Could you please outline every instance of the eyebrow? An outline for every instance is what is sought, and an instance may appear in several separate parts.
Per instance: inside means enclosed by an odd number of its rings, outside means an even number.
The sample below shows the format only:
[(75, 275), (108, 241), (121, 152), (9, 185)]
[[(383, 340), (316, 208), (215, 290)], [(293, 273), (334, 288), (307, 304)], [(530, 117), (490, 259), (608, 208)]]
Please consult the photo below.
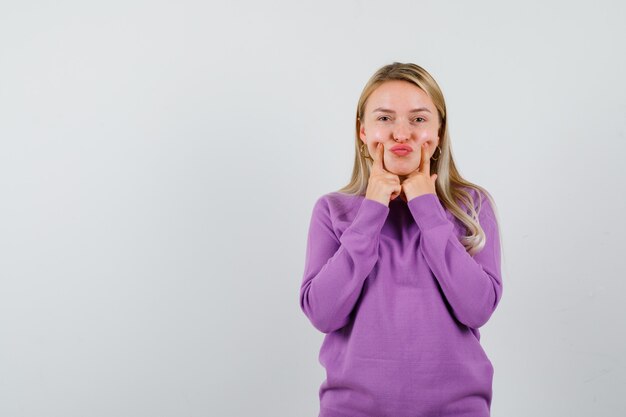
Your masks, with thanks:
[[(377, 112), (396, 113), (393, 110), (380, 107), (377, 108), (373, 110), (373, 112)], [(412, 113), (421, 111), (425, 111), (430, 113), (430, 111), (429, 109), (424, 107), (419, 107), (421, 108), (414, 109), (409, 112)]]

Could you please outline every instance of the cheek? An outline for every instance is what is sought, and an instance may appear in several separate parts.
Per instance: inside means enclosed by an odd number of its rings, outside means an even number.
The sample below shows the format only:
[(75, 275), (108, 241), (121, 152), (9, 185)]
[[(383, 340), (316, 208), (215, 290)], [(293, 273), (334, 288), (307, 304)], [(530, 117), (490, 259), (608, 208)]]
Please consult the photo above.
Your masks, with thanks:
[(438, 133), (436, 129), (421, 129), (417, 134), (418, 138), (424, 140), (433, 140), (437, 138)]
[(368, 134), (368, 139), (371, 141), (381, 141), (390, 134), (389, 133), (388, 131), (382, 128), (378, 127), (374, 127), (369, 129)]
[(376, 153), (376, 148), (379, 142), (380, 141), (371, 141), (369, 144), (368, 148), (370, 156), (374, 155), (375, 151)]
[(418, 135), (418, 139), (419, 143), (428, 142), (428, 148), (431, 150), (437, 146), (439, 141), (438, 138), (438, 131), (435, 129), (422, 130)]
[(381, 134), (376, 131), (371, 131), (368, 135), (367, 142), (367, 146), (370, 151), (371, 152), (375, 152), (377, 146), (380, 142), (384, 147), (385, 141), (385, 135)]

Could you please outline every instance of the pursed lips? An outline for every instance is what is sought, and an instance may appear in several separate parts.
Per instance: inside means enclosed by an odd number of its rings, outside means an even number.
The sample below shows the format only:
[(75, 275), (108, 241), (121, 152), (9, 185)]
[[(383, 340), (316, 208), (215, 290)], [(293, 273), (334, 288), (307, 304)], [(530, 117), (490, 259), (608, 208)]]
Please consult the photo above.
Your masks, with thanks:
[(396, 151), (403, 151), (410, 152), (414, 150), (410, 147), (411, 146), (406, 145), (398, 145), (391, 148), (391, 151), (395, 152)]

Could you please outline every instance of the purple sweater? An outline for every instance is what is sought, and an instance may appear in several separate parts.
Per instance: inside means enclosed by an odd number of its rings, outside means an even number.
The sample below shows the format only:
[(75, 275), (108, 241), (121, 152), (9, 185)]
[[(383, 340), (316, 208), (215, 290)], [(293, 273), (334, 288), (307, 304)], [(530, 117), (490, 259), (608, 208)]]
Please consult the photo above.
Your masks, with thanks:
[[(305, 269), (300, 292), (300, 307), (315, 328), (326, 334), (319, 353), (319, 361), (325, 367), (327, 377), (319, 389), (320, 417), (485, 417), (490, 415), (494, 368), (481, 346), (479, 328), (486, 323), (496, 308), (502, 296), (499, 233), (493, 210), (487, 198), (483, 197), (479, 220), (486, 235), (486, 246), (472, 258), (458, 239), (465, 233), (462, 224), (446, 210), (435, 194), (424, 194), (406, 202), (399, 197), (385, 205), (365, 197), (332, 192), (318, 198), (313, 208), (307, 243)], [(477, 207), (477, 194), (471, 189)]]

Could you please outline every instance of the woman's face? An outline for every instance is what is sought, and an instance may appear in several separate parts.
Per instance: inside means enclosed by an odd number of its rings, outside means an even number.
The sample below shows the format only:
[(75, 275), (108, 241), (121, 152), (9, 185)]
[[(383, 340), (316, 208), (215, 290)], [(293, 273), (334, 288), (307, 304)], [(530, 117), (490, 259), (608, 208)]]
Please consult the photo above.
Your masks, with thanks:
[[(367, 100), (360, 130), (360, 138), (366, 144), (370, 155), (374, 154), (379, 141), (384, 147), (384, 165), (386, 170), (402, 177), (407, 175), (419, 167), (421, 161), (420, 148), (423, 143), (427, 143), (427, 157), (430, 158), (434, 153), (439, 142), (439, 118), (438, 113), (430, 97), (421, 89), (408, 81), (398, 80), (385, 81), (373, 91)], [(395, 153), (391, 150), (398, 145), (406, 145), (413, 150), (405, 154)]]

